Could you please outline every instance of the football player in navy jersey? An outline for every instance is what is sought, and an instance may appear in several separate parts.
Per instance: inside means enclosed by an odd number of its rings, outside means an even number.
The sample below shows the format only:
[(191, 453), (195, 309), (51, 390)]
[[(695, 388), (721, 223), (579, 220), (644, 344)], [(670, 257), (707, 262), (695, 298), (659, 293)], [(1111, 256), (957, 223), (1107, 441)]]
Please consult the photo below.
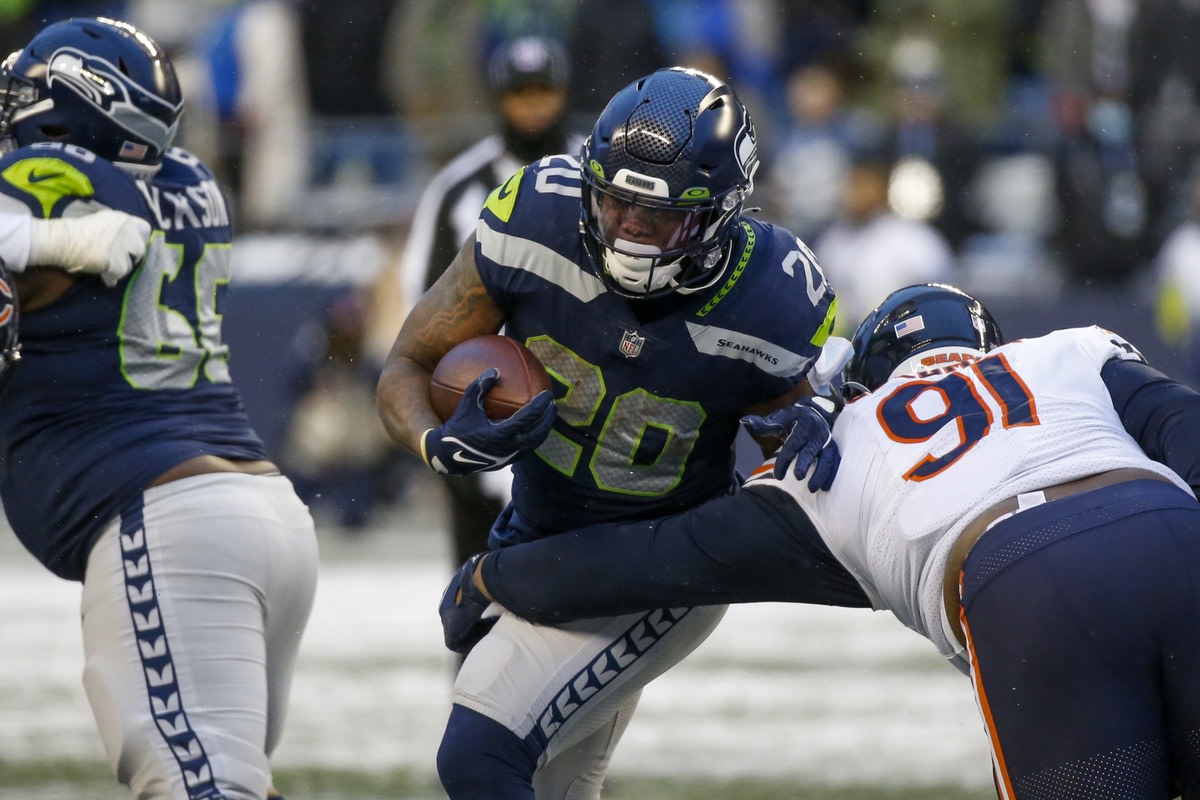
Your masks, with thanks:
[[(380, 379), (378, 397), (382, 417), (393, 438), (443, 474), (467, 474), (513, 464), (513, 498), (491, 530), (490, 548), (547, 537), (595, 521), (655, 517), (737, 490), (733, 450), (741, 416), (786, 406), (809, 388), (806, 376), (820, 354), (835, 316), (834, 295), (809, 249), (792, 233), (742, 214), (759, 160), (754, 129), (745, 107), (726, 83), (693, 69), (667, 68), (643, 77), (614, 95), (578, 155), (551, 155), (519, 170), (487, 198), (474, 234), (404, 322)], [(505, 613), (467, 656), (455, 682), (453, 707), (438, 754), (439, 775), (450, 798), (597, 798), (607, 764), (644, 685), (698, 647), (720, 621), (724, 607), (663, 609), (553, 628), (536, 627)], [(448, 421), (434, 415), (428, 393), (430, 374), (440, 357), (458, 342), (502, 330), (534, 351), (556, 383), (504, 422), (487, 421), (479, 400), (498, 378), (493, 369), (481, 374)]]
[(670, 604), (785, 601), (888, 609), (901, 623), (925, 636), (950, 663), (969, 675), (991, 744), (997, 791), (1002, 798), (1086, 800), (1117, 797), (1151, 800), (1200, 797), (1200, 653), (1194, 639), (1200, 620), (1200, 446), (1200, 394), (1148, 366), (1130, 342), (1097, 326), (1069, 329), (1003, 344), (996, 322), (977, 300), (949, 286), (913, 286), (894, 293), (859, 327), (844, 384), (860, 394), (845, 406), (832, 427), (841, 464), (828, 492), (811, 492), (790, 465), (767, 462), (739, 493), (661, 520), (607, 524), (493, 552), (464, 565), (442, 604), (449, 642), (463, 636), (493, 598), (527, 619), (549, 624)]
[(0, 67), (0, 136), (17, 148), (0, 158), (0, 214), (44, 220), (79, 220), (108, 209), (138, 218), (152, 229), (144, 256), (128, 274), (29, 268), (15, 278), (22, 314), (22, 356), (0, 401), (0, 501), (20, 542), (57, 577), (82, 582), (81, 610), (87, 695), (115, 775), (137, 798), (274, 798), (269, 756), (281, 733), (293, 665), (315, 593), (317, 550), (312, 518), (268, 457), (231, 382), (218, 305), (229, 281), (231, 234), (226, 201), (207, 166), (172, 145), (183, 104), (171, 63), (151, 38), (129, 24), (100, 18), (70, 20), (47, 26)]

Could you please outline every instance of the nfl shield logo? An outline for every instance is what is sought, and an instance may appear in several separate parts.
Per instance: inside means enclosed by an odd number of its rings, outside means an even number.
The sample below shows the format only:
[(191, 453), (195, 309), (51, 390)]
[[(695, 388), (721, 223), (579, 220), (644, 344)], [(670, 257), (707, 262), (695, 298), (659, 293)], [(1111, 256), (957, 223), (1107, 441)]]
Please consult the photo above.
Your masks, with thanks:
[(632, 358), (639, 355), (643, 346), (645, 340), (645, 336), (639, 336), (636, 331), (625, 331), (620, 344), (620, 351), (626, 358)]

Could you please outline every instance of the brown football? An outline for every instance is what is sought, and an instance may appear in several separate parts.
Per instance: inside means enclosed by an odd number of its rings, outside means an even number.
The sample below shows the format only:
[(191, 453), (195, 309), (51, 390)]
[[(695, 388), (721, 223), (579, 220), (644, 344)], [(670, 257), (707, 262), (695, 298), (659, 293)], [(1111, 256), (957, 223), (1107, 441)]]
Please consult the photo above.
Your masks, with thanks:
[(484, 335), (464, 341), (447, 352), (434, 369), (430, 385), (430, 397), (434, 410), (443, 421), (449, 418), (457, 408), (466, 387), (485, 370), (491, 367), (498, 368), (500, 375), (499, 380), (485, 396), (484, 408), (490, 420), (506, 419), (540, 392), (551, 388), (550, 378), (536, 356), (518, 341), (502, 335)]

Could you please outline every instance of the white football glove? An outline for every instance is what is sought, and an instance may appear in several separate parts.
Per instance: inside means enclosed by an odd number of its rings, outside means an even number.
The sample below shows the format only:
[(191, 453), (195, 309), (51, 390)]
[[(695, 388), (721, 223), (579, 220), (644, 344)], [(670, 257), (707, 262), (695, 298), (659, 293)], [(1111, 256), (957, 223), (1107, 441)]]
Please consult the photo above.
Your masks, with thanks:
[(124, 212), (110, 209), (103, 209), (96, 212), (76, 217), (48, 219), (33, 219), (31, 225), (29, 266), (48, 266), (64, 268), (71, 273), (84, 273), (98, 275), (109, 289), (114, 286), (131, 271), (144, 255), (152, 228), (147, 221)]
[(816, 395), (827, 396), (832, 392), (832, 382), (842, 371), (853, 355), (853, 344), (844, 338), (830, 335), (825, 343), (816, 362), (810, 370), (808, 380)]

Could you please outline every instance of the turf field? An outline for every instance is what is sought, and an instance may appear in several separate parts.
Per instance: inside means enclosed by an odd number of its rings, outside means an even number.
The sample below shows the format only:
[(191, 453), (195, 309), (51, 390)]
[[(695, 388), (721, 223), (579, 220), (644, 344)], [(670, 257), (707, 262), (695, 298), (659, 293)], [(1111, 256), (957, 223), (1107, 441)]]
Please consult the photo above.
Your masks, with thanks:
[[(612, 799), (867, 800), (985, 800), (991, 792), (986, 745), (965, 679), (938, 658), (929, 644), (882, 613), (781, 605), (734, 607), (713, 637), (681, 665), (650, 686), (613, 762), (606, 797)], [(276, 755), (277, 782), (291, 800), (401, 798), (424, 800), (443, 798), (431, 766), (449, 702), (452, 660), (442, 647), (435, 605), (450, 571), (434, 484), (414, 486), (408, 500), (365, 535), (353, 539), (330, 529), (322, 532), (323, 570), (317, 603), (300, 657), (287, 733)], [(0, 535), (0, 800), (125, 800), (109, 776), (80, 684), (81, 656), (77, 623), (78, 586), (51, 577), (21, 550), (7, 530)]]

